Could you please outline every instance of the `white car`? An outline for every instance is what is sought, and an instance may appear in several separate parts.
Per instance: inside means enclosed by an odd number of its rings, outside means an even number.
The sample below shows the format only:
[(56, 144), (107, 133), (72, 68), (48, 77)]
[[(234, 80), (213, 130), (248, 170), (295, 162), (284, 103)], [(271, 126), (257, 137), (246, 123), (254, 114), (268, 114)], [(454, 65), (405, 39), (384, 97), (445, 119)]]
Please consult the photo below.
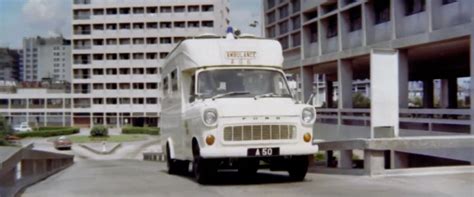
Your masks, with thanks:
[(16, 132), (31, 132), (32, 130), (32, 128), (25, 122), (23, 122), (19, 125), (14, 126), (13, 130)]

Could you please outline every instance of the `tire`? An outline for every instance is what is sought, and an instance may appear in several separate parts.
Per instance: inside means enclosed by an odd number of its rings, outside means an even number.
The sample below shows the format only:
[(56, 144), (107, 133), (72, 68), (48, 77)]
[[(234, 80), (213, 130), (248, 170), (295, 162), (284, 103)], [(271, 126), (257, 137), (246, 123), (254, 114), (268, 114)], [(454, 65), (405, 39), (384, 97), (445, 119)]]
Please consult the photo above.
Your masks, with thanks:
[(199, 148), (197, 147), (193, 147), (193, 152), (194, 156), (192, 170), (193, 168), (193, 174), (195, 178), (196, 181), (200, 184), (207, 184), (211, 182), (217, 171), (217, 167), (212, 160), (201, 158), (199, 152)]
[(168, 174), (178, 174), (179, 172), (179, 167), (177, 161), (173, 159), (171, 159), (170, 153), (170, 149), (168, 143), (166, 146), (166, 158), (167, 162)]
[(294, 156), (290, 159), (290, 163), (288, 171), (289, 173), (290, 178), (295, 181), (303, 181), (307, 173), (309, 163), (308, 156)]
[(243, 159), (239, 161), (238, 172), (242, 175), (247, 176), (251, 176), (256, 174), (258, 170), (259, 164), (259, 160), (253, 159)]

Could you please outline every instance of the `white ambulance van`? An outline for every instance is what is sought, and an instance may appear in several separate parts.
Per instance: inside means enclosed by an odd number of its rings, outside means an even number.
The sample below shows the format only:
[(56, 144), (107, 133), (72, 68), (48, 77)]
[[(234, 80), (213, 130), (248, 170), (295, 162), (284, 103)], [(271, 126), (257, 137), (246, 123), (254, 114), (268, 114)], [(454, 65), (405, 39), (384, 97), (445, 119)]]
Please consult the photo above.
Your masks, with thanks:
[(166, 154), (168, 171), (172, 174), (188, 170), (190, 161), (196, 180), (200, 183), (205, 183), (220, 169), (238, 169), (239, 173), (250, 175), (256, 173), (259, 168), (288, 171), (291, 178), (302, 181), (307, 173), (309, 158), (318, 151), (318, 146), (312, 143), (312, 132), (316, 114), (315, 109), (311, 106), (299, 103), (293, 97), (282, 69), (283, 58), (281, 45), (277, 41), (250, 37), (235, 38), (231, 33), (224, 38), (208, 35), (182, 41), (166, 58), (162, 72), (162, 86), (163, 94), (160, 124), (162, 136), (162, 147)]

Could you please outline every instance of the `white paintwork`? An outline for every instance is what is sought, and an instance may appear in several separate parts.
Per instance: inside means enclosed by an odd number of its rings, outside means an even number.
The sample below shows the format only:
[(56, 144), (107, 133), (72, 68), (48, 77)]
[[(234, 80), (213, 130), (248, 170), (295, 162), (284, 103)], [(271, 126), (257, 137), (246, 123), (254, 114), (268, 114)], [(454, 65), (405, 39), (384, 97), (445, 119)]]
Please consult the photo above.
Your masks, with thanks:
[(398, 66), (398, 51), (392, 50), (383, 50), (373, 49), (371, 53), (370, 63), (371, 91), (371, 137), (374, 137), (374, 129), (378, 127), (392, 127), (395, 136), (398, 136), (399, 118), (399, 102), (398, 81), (399, 77)]
[[(282, 68), (283, 57), (280, 44), (274, 40), (252, 39), (193, 39), (183, 41), (168, 57), (164, 65), (162, 76), (170, 78), (172, 72), (177, 69), (178, 91), (173, 92), (170, 87), (168, 91), (163, 93), (163, 97), (160, 126), (162, 134), (162, 146), (164, 151), (168, 142), (170, 149), (170, 157), (174, 159), (192, 160), (192, 141), (194, 137), (197, 141), (200, 149), (200, 155), (205, 158), (218, 158), (247, 157), (247, 148), (280, 147), (280, 155), (308, 155), (316, 153), (318, 149), (317, 145), (304, 142), (303, 135), (308, 132), (312, 134), (313, 124), (303, 124), (301, 115), (303, 108), (312, 106), (297, 103), (293, 98), (281, 98), (225, 97), (214, 99), (198, 99), (190, 104), (189, 100), (191, 91), (190, 87), (192, 76), (204, 70), (246, 68), (271, 70), (283, 73)], [(287, 140), (223, 141), (223, 131), (225, 126), (250, 125), (267, 125), (270, 124), (292, 124), (296, 126), (296, 138)], [(248, 60), (231, 60), (225, 55), (230, 51), (253, 51), (256, 55)], [(213, 126), (206, 126), (203, 121), (203, 112), (207, 109), (216, 109), (218, 116), (217, 124)], [(215, 135), (215, 141), (214, 145), (206, 145), (205, 138), (209, 135)], [(171, 80), (167, 83), (172, 84)]]

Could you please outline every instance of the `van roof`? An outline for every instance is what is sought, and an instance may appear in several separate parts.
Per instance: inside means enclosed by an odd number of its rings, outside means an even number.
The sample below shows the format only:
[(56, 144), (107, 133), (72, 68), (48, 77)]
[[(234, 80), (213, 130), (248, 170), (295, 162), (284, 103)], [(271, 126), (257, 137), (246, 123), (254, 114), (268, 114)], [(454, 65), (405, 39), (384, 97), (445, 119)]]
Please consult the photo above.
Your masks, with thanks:
[(281, 68), (283, 61), (282, 48), (279, 42), (275, 40), (250, 38), (231, 39), (211, 37), (204, 38), (202, 37), (197, 37), (199, 38), (187, 39), (183, 41), (169, 54), (164, 63), (163, 73), (168, 73), (180, 66), (180, 70), (186, 70), (195, 68), (225, 66), (253, 66), (274, 67)]

